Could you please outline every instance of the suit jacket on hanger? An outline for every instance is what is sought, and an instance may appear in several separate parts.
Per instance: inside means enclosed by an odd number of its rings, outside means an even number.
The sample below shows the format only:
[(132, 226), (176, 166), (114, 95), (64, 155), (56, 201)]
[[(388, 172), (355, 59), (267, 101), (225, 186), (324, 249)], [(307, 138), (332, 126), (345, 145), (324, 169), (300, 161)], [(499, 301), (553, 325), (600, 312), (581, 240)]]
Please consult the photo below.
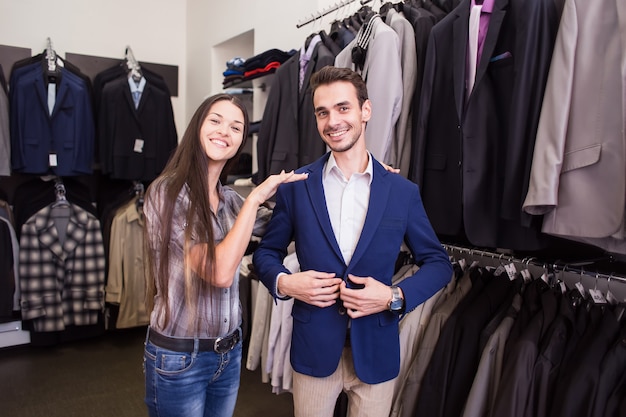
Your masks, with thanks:
[(102, 100), (98, 120), (98, 137), (102, 172), (116, 179), (151, 181), (160, 174), (178, 142), (170, 95), (147, 81), (137, 109), (134, 104), (126, 77), (107, 82), (102, 91)]
[[(91, 174), (94, 154), (95, 130), (89, 88), (81, 78), (65, 68), (59, 68), (61, 76), (57, 81), (57, 91), (53, 111), (49, 115), (47, 87), (44, 82), (44, 74), (39, 61), (12, 71), (10, 102), (11, 162), (13, 171), (32, 174), (53, 174), (61, 176), (71, 176)], [(53, 161), (51, 154), (56, 155)]]
[(356, 68), (352, 60), (352, 50), (357, 44), (358, 36), (345, 47), (335, 59), (335, 66), (339, 67), (350, 68), (360, 73), (366, 83), (374, 111), (371, 118), (367, 124), (365, 133), (367, 149), (380, 161), (390, 164), (391, 144), (395, 134), (395, 126), (400, 114), (403, 96), (401, 54), (400, 40), (396, 32), (384, 23), (381, 18), (375, 16), (370, 24), (373, 25), (362, 71)]
[[(570, 0), (565, 3), (547, 83), (534, 150), (530, 182), (523, 208), (527, 213), (544, 215), (542, 231), (548, 233), (586, 242), (614, 252), (626, 253), (626, 175), (626, 135), (625, 131), (626, 117), (626, 48), (626, 4), (619, 0), (587, 1)], [(589, 18), (604, 22), (597, 25), (587, 24)]]
[(546, 244), (536, 229), (522, 227), (520, 223), (505, 220), (501, 215), (504, 161), (511, 103), (512, 86), (515, 82), (512, 51), (515, 47), (515, 24), (510, 2), (519, 0), (496, 0), (492, 11), (472, 92), (466, 100), (466, 49), (469, 26), (470, 0), (465, 0), (431, 30), (428, 46), (413, 161), (416, 165), (411, 179), (421, 184), (425, 207), (435, 229), (439, 234), (455, 237), (466, 237), (473, 245), (531, 250), (541, 249)]
[(312, 73), (327, 65), (332, 65), (334, 61), (334, 54), (320, 41), (315, 47), (305, 73), (302, 90), (299, 89), (300, 51), (294, 55), (280, 66), (276, 71), (265, 107), (257, 144), (258, 152), (258, 182), (261, 182), (270, 175), (279, 173), (283, 169), (287, 172), (312, 162), (324, 154), (326, 150), (325, 144), (319, 135), (313, 109), (313, 105), (309, 83)]

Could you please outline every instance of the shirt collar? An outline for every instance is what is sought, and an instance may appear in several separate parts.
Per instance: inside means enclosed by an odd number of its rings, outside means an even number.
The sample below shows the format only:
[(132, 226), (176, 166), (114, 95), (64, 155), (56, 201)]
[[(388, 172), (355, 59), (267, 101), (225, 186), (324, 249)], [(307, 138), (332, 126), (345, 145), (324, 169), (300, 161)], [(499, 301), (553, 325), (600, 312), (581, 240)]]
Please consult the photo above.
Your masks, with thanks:
[[(326, 163), (324, 170), (324, 179), (336, 168), (338, 174), (343, 177), (341, 171), (337, 165), (336, 160), (332, 151)], [(368, 175), (368, 184), (372, 185), (371, 184), (373, 176), (373, 168), (372, 157), (368, 150), (368, 163), (365, 170), (361, 173), (358, 173), (358, 175)]]
[[(481, 13), (492, 13), (495, 1), (496, 0), (483, 0), (482, 6)], [(475, 0), (471, 0), (471, 7), (475, 6), (476, 4)]]
[(143, 94), (143, 90), (146, 84), (146, 78), (142, 76), (138, 84), (133, 81), (132, 77), (128, 77), (128, 81), (130, 88), (131, 93), (137, 91)]
[(300, 61), (304, 60), (308, 61), (311, 57), (315, 47), (321, 40), (321, 36), (318, 34), (313, 37), (309, 43), (308, 48), (305, 48), (304, 44), (301, 48), (300, 55)]

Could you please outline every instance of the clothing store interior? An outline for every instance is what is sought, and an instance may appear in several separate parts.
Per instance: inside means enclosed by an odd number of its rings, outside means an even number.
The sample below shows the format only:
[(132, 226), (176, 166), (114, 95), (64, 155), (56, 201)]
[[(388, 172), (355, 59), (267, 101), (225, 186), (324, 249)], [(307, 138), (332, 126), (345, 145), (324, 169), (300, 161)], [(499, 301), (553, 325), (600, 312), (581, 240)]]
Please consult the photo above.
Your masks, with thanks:
[[(164, 167), (197, 106), (208, 96), (225, 91), (244, 100), (251, 120), (248, 142), (235, 169), (220, 180), (244, 196), (270, 175), (307, 165), (327, 153), (317, 131), (309, 84), (311, 74), (326, 65), (347, 66), (359, 72), (366, 83), (374, 112), (366, 128), (366, 145), (373, 158), (399, 169), (399, 174), (418, 185), (426, 213), (455, 270), (448, 285), (400, 320), (401, 363), (389, 416), (626, 416), (626, 9), (624, 0), (375, 0), (233, 0), (139, 1), (78, 2), (59, 0), (52, 6), (40, 0), (18, 2), (0, 0), (0, 232), (0, 415), (13, 417), (48, 416), (146, 416), (142, 362), (149, 316), (145, 306), (142, 218), (143, 193)], [(242, 310), (243, 360), (235, 416), (293, 416), (289, 354), (291, 323), (290, 301), (275, 302), (253, 272), (254, 239), (241, 262), (239, 285)], [(419, 266), (405, 247), (398, 248), (395, 281)], [(86, 251), (99, 254), (95, 263), (77, 263), (72, 259)], [(59, 234), (48, 238), (42, 224), (52, 217)], [(334, 416), (347, 416), (345, 397), (339, 396)], [(134, 136), (131, 144), (118, 141), (119, 132), (130, 127)], [(115, 100), (124, 89), (129, 103)]]

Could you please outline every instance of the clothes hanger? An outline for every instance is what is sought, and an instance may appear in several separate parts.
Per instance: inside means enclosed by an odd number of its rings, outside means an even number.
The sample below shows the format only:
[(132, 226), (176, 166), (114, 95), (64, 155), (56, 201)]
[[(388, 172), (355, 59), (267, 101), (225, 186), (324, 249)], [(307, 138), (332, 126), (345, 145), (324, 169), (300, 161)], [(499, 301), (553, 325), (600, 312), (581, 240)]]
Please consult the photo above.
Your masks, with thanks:
[(51, 38), (47, 37), (47, 44), (44, 56), (44, 73), (46, 84), (52, 83), (56, 83), (60, 75), (60, 71), (57, 65), (57, 55), (52, 46)]
[(139, 82), (143, 76), (141, 71), (141, 67), (135, 58), (131, 48), (127, 45), (125, 52), (125, 58), (128, 71), (128, 76), (132, 78), (134, 82)]
[(70, 204), (66, 197), (66, 190), (64, 185), (61, 179), (57, 177), (55, 180), (55, 194), (56, 198), (54, 203), (51, 206), (51, 208), (64, 207), (69, 207)]

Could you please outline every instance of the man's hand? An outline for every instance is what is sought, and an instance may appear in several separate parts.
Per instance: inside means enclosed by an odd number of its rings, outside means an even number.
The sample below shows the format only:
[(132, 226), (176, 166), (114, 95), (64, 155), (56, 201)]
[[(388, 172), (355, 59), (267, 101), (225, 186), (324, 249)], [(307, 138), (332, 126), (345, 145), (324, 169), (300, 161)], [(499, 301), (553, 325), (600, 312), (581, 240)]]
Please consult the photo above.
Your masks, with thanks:
[(377, 313), (388, 309), (388, 303), (391, 298), (391, 292), (390, 287), (371, 277), (360, 277), (349, 274), (348, 277), (353, 283), (364, 285), (362, 289), (351, 289), (346, 286), (345, 282), (342, 281), (340, 288), (340, 298), (349, 315), (352, 319)]
[(328, 273), (311, 270), (280, 276), (278, 282), (277, 289), (280, 294), (292, 297), (312, 305), (323, 308), (333, 305), (339, 297), (339, 285), (343, 282), (341, 278), (337, 278), (334, 273)]

